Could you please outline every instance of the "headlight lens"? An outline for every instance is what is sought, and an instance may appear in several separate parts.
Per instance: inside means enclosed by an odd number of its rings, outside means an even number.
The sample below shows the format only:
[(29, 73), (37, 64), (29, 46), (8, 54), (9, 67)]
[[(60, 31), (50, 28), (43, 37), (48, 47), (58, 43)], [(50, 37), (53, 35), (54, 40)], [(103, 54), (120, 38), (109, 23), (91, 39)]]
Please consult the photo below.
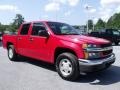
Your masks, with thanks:
[(83, 46), (81, 46), (85, 49), (86, 48), (99, 48), (99, 45), (91, 44), (83, 44)]
[(93, 44), (89, 44), (88, 43), (87, 48), (96, 48), (100, 46)]

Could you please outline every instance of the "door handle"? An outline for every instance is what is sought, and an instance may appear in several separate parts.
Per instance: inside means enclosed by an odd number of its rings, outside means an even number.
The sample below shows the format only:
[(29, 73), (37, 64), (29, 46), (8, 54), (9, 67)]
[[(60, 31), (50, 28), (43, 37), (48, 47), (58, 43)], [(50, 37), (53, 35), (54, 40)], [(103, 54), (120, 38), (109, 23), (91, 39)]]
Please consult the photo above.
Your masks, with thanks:
[(18, 40), (19, 40), (23, 39), (19, 37)]
[(29, 38), (29, 41), (33, 41), (33, 38)]

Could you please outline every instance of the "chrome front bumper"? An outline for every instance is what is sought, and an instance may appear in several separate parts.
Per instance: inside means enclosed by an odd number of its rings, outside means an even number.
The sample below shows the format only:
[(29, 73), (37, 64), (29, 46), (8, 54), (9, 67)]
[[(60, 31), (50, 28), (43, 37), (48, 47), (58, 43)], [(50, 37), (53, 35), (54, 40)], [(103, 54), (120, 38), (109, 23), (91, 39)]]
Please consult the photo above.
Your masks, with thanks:
[(98, 59), (94, 60), (88, 60), (82, 59), (78, 59), (79, 61), (80, 71), (85, 72), (89, 72), (98, 71), (104, 69), (108, 67), (113, 63), (115, 62), (115, 58), (116, 59), (114, 54), (110, 55), (112, 56), (102, 59), (100, 59), (96, 60)]

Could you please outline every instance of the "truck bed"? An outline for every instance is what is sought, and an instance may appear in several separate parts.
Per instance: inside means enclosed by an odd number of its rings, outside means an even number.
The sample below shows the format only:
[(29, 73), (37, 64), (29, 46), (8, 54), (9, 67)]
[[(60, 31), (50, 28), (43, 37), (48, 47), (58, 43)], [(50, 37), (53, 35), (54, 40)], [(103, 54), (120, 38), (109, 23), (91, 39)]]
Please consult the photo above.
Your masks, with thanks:
[[(2, 40), (3, 44), (3, 47), (6, 48), (7, 48), (7, 44), (10, 43), (17, 44), (16, 40), (17, 42), (17, 35), (10, 35), (6, 34), (4, 35), (3, 36), (3, 42)], [(15, 46), (16, 46), (16, 45), (15, 44)]]

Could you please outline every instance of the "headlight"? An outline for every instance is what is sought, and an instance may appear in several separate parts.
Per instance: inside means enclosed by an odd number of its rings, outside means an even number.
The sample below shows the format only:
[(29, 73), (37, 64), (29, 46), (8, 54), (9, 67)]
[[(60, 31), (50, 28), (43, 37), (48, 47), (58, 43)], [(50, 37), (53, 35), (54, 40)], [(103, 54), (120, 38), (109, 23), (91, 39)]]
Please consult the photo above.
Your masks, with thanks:
[(83, 46), (81, 47), (86, 48), (99, 48), (99, 45), (93, 44), (83, 44)]
[(90, 47), (94, 48), (92, 47), (97, 47), (97, 45), (89, 44), (88, 43), (88, 48), (92, 48)]
[(99, 58), (101, 56), (101, 52), (88, 52), (87, 49), (92, 49), (99, 48), (99, 45), (91, 44), (83, 44), (83, 48), (85, 51), (84, 50), (85, 58), (86, 59), (90, 59)]

